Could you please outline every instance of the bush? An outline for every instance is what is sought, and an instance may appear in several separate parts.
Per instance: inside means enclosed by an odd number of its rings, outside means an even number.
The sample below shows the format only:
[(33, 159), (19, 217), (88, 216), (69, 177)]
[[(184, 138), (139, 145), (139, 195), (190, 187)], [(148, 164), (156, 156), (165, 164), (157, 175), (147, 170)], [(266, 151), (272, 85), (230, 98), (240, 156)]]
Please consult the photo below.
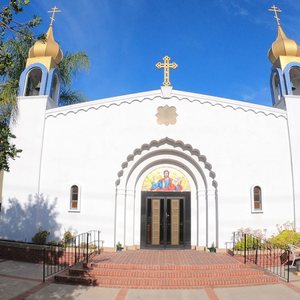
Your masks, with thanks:
[[(255, 237), (246, 235), (246, 250), (249, 250), (254, 249), (254, 248), (257, 244), (259, 241), (259, 239)], [(241, 251), (245, 250), (245, 241), (243, 236), (235, 245), (234, 248), (236, 250)]]
[(289, 247), (286, 245), (291, 244), (296, 245), (300, 245), (300, 233), (298, 233), (293, 230), (284, 230), (279, 233), (279, 234), (274, 237), (273, 237), (268, 240), (271, 244), (271, 245), (282, 248), (286, 249)]
[(38, 232), (32, 237), (32, 242), (38, 244), (46, 244), (47, 239), (50, 234), (51, 233), (45, 230), (41, 230), (43, 229), (41, 227)]
[(73, 236), (72, 232), (68, 231), (66, 231), (63, 236), (63, 242), (68, 245), (72, 243), (72, 239), (74, 238), (74, 234)]

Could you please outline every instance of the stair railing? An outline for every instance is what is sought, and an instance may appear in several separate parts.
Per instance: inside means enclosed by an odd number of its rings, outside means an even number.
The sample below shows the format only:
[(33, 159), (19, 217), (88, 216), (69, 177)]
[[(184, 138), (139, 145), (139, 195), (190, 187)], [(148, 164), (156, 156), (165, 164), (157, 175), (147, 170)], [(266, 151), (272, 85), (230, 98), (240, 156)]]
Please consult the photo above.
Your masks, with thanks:
[(232, 247), (228, 253), (236, 256), (240, 260), (242, 260), (245, 264), (252, 263), (272, 273), (289, 282), (290, 278), (290, 251), (287, 249), (273, 245), (266, 240), (261, 239), (253, 235), (249, 234), (242, 234), (235, 232), (230, 243)]
[(100, 238), (101, 231), (97, 230), (92, 230), (86, 233), (82, 233), (70, 239), (66, 240), (59, 244), (55, 245), (48, 245), (43, 248), (43, 282), (50, 276), (63, 270), (79, 263), (83, 263), (87, 265), (91, 257), (100, 253), (103, 248), (103, 242)]

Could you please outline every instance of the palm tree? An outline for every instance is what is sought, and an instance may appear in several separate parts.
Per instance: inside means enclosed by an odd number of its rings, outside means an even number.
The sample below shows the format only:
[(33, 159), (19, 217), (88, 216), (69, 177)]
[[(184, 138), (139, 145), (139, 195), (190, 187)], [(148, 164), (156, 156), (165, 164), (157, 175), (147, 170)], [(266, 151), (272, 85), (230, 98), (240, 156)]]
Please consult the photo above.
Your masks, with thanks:
[[(0, 115), (7, 117), (8, 115), (15, 119), (18, 111), (17, 104), (17, 100), (19, 81), (22, 72), (25, 68), (29, 50), (35, 41), (31, 31), (27, 30), (24, 30), (19, 33), (12, 39), (7, 40), (4, 44), (4, 46), (7, 52), (11, 53), (12, 59), (12, 64), (4, 76), (0, 80)], [(62, 81), (61, 94), (59, 102), (59, 105), (66, 105), (86, 101), (86, 97), (76, 90), (72, 90), (71, 85), (72, 79), (82, 70), (88, 70), (90, 65), (88, 55), (84, 52), (80, 52), (74, 53), (66, 52), (61, 62), (59, 63), (58, 68), (60, 72)]]

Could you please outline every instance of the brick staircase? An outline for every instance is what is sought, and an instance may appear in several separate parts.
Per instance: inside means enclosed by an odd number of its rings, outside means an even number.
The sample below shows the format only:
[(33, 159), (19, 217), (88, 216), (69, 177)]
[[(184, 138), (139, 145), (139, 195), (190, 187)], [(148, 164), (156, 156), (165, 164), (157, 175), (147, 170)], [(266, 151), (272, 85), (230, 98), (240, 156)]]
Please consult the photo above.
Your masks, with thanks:
[(141, 250), (133, 252), (105, 253), (95, 257), (88, 265), (78, 265), (74, 266), (69, 270), (55, 276), (56, 282), (89, 285), (96, 285), (104, 287), (150, 288), (194, 288), (208, 286), (223, 286), (246, 285), (266, 284), (279, 282), (277, 278), (266, 274), (262, 271), (243, 264), (226, 254), (219, 254), (191, 251), (193, 250), (169, 250), (153, 251)]

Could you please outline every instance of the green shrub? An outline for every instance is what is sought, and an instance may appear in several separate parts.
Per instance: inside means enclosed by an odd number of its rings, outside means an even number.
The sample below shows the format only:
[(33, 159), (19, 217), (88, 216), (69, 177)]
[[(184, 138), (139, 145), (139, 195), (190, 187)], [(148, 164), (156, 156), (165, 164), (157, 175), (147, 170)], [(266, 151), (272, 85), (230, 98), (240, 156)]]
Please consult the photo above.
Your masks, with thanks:
[(120, 251), (124, 249), (121, 243), (119, 241), (116, 245), (117, 251)]
[(283, 230), (283, 231), (274, 237), (273, 237), (268, 240), (271, 244), (273, 246), (274, 246), (287, 249), (289, 247), (286, 245), (291, 244), (296, 245), (300, 245), (300, 233), (298, 233), (293, 230)]
[[(248, 236), (247, 234), (246, 241), (246, 250), (250, 250), (255, 248), (257, 244), (258, 243), (259, 243), (258, 239), (252, 236)], [(243, 236), (235, 245), (234, 248), (236, 250), (241, 251), (245, 250), (245, 241)]]
[(50, 234), (51, 233), (47, 231), (42, 229), (41, 227), (38, 232), (32, 237), (32, 242), (38, 244), (46, 244), (47, 239)]
[(66, 231), (63, 236), (63, 242), (68, 245), (71, 244), (73, 237), (74, 239), (74, 234), (73, 236), (72, 232), (68, 231)]

